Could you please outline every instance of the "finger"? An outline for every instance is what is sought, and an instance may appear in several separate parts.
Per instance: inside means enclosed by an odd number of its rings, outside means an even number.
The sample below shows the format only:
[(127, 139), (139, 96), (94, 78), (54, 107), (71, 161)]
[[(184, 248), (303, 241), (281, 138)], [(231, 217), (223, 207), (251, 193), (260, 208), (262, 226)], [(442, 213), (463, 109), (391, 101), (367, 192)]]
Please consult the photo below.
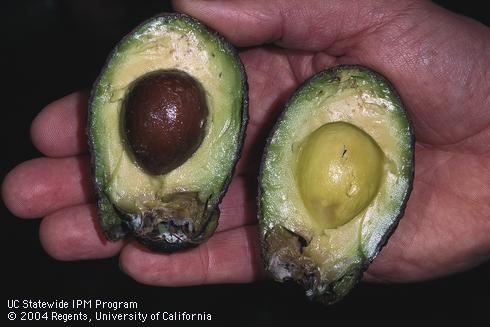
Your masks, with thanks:
[(94, 204), (85, 204), (59, 210), (45, 217), (42, 221), (40, 228), (40, 240), (43, 247), (47, 253), (56, 259), (66, 261), (88, 259), (98, 259), (111, 257), (119, 253), (124, 243), (123, 241), (107, 241), (102, 232), (97, 222), (96, 210)]
[(351, 37), (361, 31), (366, 31), (378, 24), (384, 19), (388, 19), (388, 13), (393, 12), (393, 8), (400, 6), (397, 1), (387, 1), (383, 2), (367, 1), (360, 2), (352, 0), (348, 1), (342, 0), (332, 1), (316, 0), (312, 1), (294, 0), (277, 0), (267, 1), (257, 0), (253, 1), (247, 0), (230, 1), (222, 0), (203, 0), (191, 1), (173, 0), (174, 9), (196, 17), (221, 33), (233, 43), (239, 46), (252, 46), (272, 42), (288, 48), (318, 51), (326, 49), (336, 41)]
[(72, 157), (70, 158), (57, 159), (49, 158), (39, 158), (27, 161), (14, 168), (5, 178), (2, 185), (2, 196), (5, 204), (10, 211), (15, 215), (22, 218), (34, 218), (44, 216), (62, 208), (89, 202), (93, 200), (93, 195), (90, 184), (90, 177), (87, 157)]
[(87, 94), (84, 92), (75, 92), (46, 106), (36, 117), (31, 126), (31, 135), (32, 141), (38, 150), (47, 156), (54, 157), (61, 157), (77, 155), (87, 152), (87, 143), (85, 133), (87, 110)]
[(257, 219), (256, 214), (256, 178), (251, 179), (235, 176), (220, 206), (220, 216), (217, 231), (224, 231), (239, 227), (256, 223)]
[(131, 243), (122, 249), (120, 260), (120, 265), (123, 271), (139, 282), (146, 284), (164, 286), (177, 286), (222, 283), (243, 283), (255, 281), (263, 277), (263, 273), (258, 250), (257, 232), (255, 225), (215, 234), (209, 241), (189, 250), (168, 254), (154, 253), (135, 243)]

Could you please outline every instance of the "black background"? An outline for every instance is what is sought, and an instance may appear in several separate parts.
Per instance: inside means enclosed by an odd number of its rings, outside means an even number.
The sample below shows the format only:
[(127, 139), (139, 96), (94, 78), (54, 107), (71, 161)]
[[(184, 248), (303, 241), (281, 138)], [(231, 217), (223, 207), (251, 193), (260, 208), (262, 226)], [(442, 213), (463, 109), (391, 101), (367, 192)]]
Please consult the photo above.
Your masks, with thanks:
[[(138, 301), (143, 312), (166, 311), (208, 312), (213, 314), (213, 323), (223, 322), (241, 326), (280, 324), (287, 325), (319, 320), (324, 324), (352, 324), (356, 322), (379, 325), (410, 324), (438, 324), (479, 325), (490, 322), (489, 280), (490, 264), (487, 263), (467, 272), (428, 282), (396, 285), (377, 285), (362, 283), (342, 302), (330, 307), (308, 302), (299, 290), (285, 287), (269, 281), (242, 285), (222, 285), (176, 288), (163, 288), (140, 285), (121, 272), (116, 258), (104, 260), (76, 262), (58, 262), (45, 254), (39, 243), (38, 232), (39, 220), (20, 220), (9, 214), (2, 201), (2, 260), (3, 280), (2, 289), (7, 299), (97, 299)], [(2, 148), (0, 174), (2, 179), (16, 164), (41, 155), (30, 142), (29, 133), (30, 122), (45, 105), (76, 90), (89, 88), (97, 75), (108, 53), (118, 40), (141, 21), (162, 11), (172, 10), (166, 1), (67, 1), (45, 0), (17, 1), (9, 0), (1, 3), (1, 95), (1, 131)], [(488, 25), (490, 17), (483, 1), (439, 2), (450, 9), (470, 16)]]

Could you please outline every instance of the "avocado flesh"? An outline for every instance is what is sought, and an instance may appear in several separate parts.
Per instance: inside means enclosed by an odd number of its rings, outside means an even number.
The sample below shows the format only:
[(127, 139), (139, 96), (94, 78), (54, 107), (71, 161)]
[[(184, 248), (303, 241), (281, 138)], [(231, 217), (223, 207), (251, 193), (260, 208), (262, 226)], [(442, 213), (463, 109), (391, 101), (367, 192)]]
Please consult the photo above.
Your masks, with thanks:
[[(233, 48), (219, 36), (200, 23), (188, 16), (177, 14), (169, 14), (155, 17), (142, 24), (124, 38), (112, 52), (93, 89), (90, 103), (89, 134), (96, 190), (98, 195), (98, 210), (101, 226), (108, 238), (114, 240), (131, 234), (140, 241), (155, 250), (170, 251), (194, 245), (210, 237), (216, 227), (219, 214), (218, 204), (224, 195), (239, 154), (247, 118), (247, 85), (243, 67)], [(124, 100), (133, 82), (145, 75), (159, 70), (180, 71), (193, 77), (204, 90), (208, 111), (203, 139), (196, 151), (180, 166), (164, 174), (158, 175), (150, 174), (139, 166), (129, 148), (122, 127)]]
[(407, 117), (395, 92), (384, 78), (369, 69), (359, 66), (339, 66), (319, 73), (306, 82), (291, 98), (277, 123), (264, 153), (260, 181), (259, 217), (263, 256), (266, 268), (277, 281), (293, 280), (303, 285), (309, 298), (329, 303), (336, 302), (349, 292), (384, 244), (402, 214), (411, 189), (413, 177), (413, 134)]

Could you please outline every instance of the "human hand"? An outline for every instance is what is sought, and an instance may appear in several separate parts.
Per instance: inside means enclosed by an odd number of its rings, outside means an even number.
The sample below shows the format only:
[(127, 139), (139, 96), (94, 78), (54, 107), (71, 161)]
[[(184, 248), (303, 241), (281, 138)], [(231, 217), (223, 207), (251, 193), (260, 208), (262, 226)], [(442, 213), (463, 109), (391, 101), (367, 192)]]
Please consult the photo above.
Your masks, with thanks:
[(222, 211), (218, 231), (209, 241), (196, 248), (171, 254), (152, 253), (133, 241), (107, 242), (96, 224), (94, 200), (90, 184), (85, 133), (87, 95), (81, 92), (70, 95), (47, 106), (32, 123), (32, 139), (37, 148), (48, 157), (31, 160), (16, 167), (5, 179), (2, 190), (5, 203), (16, 216), (27, 218), (44, 217), (40, 230), (40, 239), (47, 252), (59, 260), (72, 260), (104, 258), (119, 254), (122, 269), (136, 280), (148, 284), (174, 286), (208, 283), (249, 282), (264, 276), (261, 266), (256, 229), (256, 178), (264, 140), (283, 103), (301, 82), (320, 70), (336, 64), (362, 64), (375, 69), (390, 79), (398, 90), (413, 122), (416, 136), (416, 172), (413, 191), (404, 217), (392, 238), (364, 276), (369, 280), (410, 281), (431, 278), (469, 268), (487, 259), (490, 253), (490, 187), (490, 111), (490, 31), (480, 24), (448, 12), (428, 2), (408, 1), (199, 1), (174, 1), (175, 8), (199, 19), (222, 33), (235, 45), (249, 48), (240, 53), (247, 71), (250, 90), (250, 119), (245, 146), (232, 183), (220, 207)]

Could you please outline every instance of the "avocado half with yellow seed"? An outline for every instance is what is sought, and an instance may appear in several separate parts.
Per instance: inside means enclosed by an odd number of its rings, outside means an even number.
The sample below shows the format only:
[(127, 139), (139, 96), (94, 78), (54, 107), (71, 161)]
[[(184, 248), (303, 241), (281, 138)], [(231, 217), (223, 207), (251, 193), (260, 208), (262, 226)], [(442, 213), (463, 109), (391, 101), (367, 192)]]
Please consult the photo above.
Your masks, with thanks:
[(218, 34), (191, 17), (181, 14), (164, 14), (146, 21), (121, 40), (112, 52), (93, 87), (89, 107), (88, 134), (100, 225), (108, 239), (115, 240), (130, 236), (154, 250), (171, 251), (199, 244), (209, 238), (216, 229), (219, 215), (218, 205), (227, 189), (242, 146), (247, 119), (247, 84), (244, 68), (234, 48)]
[(410, 123), (397, 94), (387, 80), (370, 69), (360, 66), (338, 66), (319, 73), (304, 83), (289, 100), (270, 137), (263, 158), (260, 177), (259, 221), (262, 252), (266, 270), (278, 281), (295, 281), (303, 286), (309, 298), (327, 303), (337, 302), (354, 286), (390, 236), (402, 215), (412, 187), (414, 167), (414, 138)]

